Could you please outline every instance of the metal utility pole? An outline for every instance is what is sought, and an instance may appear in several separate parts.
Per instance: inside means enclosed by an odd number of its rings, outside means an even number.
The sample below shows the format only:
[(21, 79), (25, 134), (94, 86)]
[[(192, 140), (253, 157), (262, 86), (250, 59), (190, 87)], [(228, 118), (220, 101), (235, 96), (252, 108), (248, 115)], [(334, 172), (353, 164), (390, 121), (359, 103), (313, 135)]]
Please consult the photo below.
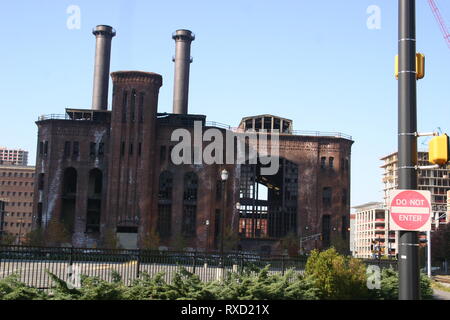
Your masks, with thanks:
[[(399, 0), (399, 31), (398, 35), (399, 39), (398, 44), (399, 64), (398, 87), (398, 174), (399, 180), (398, 189), (417, 190), (417, 173), (415, 167), (417, 164), (417, 138), (415, 134), (417, 130), (416, 74), (416, 40), (415, 7), (415, 0)], [(399, 274), (399, 300), (415, 300), (420, 299), (418, 245), (418, 232), (406, 231), (399, 231), (399, 252), (398, 256)]]

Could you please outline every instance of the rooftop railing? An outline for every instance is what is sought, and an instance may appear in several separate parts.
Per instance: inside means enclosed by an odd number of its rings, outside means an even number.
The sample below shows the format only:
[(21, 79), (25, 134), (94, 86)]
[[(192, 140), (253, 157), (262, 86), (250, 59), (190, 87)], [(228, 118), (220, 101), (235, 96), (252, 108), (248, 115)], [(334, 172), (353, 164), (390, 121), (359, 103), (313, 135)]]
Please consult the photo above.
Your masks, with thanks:
[[(348, 139), (346, 140), (352, 140), (352, 136), (338, 132), (332, 132), (310, 131), (298, 130), (294, 130), (286, 134), (289, 134), (303, 136), (328, 137)], [(50, 114), (44, 115), (39, 116), (38, 121), (49, 120), (92, 120), (83, 118), (79, 119), (73, 119), (67, 114)], [(234, 127), (223, 123), (212, 121), (206, 121), (205, 124), (207, 126), (220, 128), (233, 131), (234, 132), (244, 132), (244, 130), (240, 128)], [(266, 132), (270, 132), (269, 130)]]

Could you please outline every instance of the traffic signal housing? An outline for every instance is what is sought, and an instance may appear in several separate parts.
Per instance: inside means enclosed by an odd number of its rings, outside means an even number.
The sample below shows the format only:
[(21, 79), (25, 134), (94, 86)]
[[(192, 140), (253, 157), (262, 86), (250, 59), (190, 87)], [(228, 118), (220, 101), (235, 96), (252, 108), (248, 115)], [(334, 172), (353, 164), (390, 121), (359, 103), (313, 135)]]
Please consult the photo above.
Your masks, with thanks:
[(449, 158), (449, 138), (446, 134), (442, 134), (444, 135), (437, 136), (431, 139), (429, 143), (429, 162), (435, 164), (442, 165), (444, 165), (448, 162)]
[[(416, 79), (418, 80), (424, 78), (425, 74), (425, 55), (420, 53), (416, 53)], [(399, 57), (397, 54), (395, 57), (395, 76), (398, 81), (399, 67)]]

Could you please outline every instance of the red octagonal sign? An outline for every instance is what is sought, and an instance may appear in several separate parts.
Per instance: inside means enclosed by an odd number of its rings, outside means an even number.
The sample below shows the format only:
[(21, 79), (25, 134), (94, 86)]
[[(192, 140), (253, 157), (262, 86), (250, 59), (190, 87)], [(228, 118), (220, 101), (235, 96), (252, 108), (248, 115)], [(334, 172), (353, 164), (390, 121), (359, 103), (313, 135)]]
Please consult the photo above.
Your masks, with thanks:
[(393, 190), (390, 199), (390, 230), (422, 231), (427, 231), (431, 230), (431, 191), (405, 190)]

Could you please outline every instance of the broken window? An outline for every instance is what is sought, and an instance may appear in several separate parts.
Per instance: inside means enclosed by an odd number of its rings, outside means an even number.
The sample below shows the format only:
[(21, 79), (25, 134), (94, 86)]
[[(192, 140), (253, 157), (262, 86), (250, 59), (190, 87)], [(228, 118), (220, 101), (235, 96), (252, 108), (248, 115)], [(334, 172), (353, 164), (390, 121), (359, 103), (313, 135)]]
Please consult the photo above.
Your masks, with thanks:
[(44, 186), (44, 173), (40, 173), (38, 177), (38, 190), (43, 190)]
[(69, 232), (72, 233), (74, 230), (74, 224), (76, 203), (77, 181), (77, 170), (71, 167), (70, 168), (66, 168), (63, 174), (62, 195), (62, 202), (60, 218), (61, 221)]
[(125, 143), (123, 140), (121, 143), (120, 155), (123, 156), (124, 156), (125, 152)]
[(104, 155), (104, 144), (105, 143), (101, 142), (100, 141), (98, 151), (98, 155), (100, 156)]
[(323, 190), (322, 196), (322, 200), (323, 206), (327, 207), (331, 206), (332, 198), (332, 188), (330, 187), (324, 187)]
[(321, 169), (324, 169), (326, 166), (326, 157), (321, 157), (321, 161), (320, 165)]
[(134, 122), (135, 120), (135, 108), (136, 96), (136, 92), (133, 88), (131, 95), (130, 113), (130, 118), (131, 122)]
[(331, 157), (329, 159), (329, 168), (333, 168), (334, 164), (334, 159), (335, 158)]
[(322, 218), (322, 244), (325, 248), (330, 246), (330, 241), (331, 223), (331, 219), (330, 215), (323, 215)]
[(97, 169), (92, 169), (89, 173), (88, 198), (87, 204), (86, 227), (86, 232), (100, 232), (101, 204), (102, 180), (103, 177), (102, 171), (96, 168)]
[(71, 142), (69, 141), (65, 141), (64, 148), (64, 157), (66, 158), (70, 157), (71, 147)]
[(163, 171), (160, 175), (159, 182), (158, 205), (158, 233), (162, 238), (171, 236), (171, 222), (172, 200), (173, 176), (171, 172), (167, 171)]
[(79, 153), (79, 143), (80, 142), (76, 141), (74, 142), (73, 143), (73, 152), (72, 156), (75, 160), (78, 157)]
[(183, 208), (183, 215), (182, 232), (184, 236), (190, 237), (195, 236), (196, 232), (196, 219), (197, 199), (198, 183), (198, 179), (196, 174), (192, 172), (187, 172), (184, 177), (184, 185)]
[(63, 195), (66, 195), (75, 194), (77, 190), (77, 173), (75, 169), (73, 168), (68, 168), (64, 171), (63, 180)]
[(91, 157), (95, 157), (96, 153), (96, 144), (95, 142), (91, 142), (90, 145), (90, 155)]
[(102, 190), (102, 174), (101, 170), (97, 169), (92, 169), (89, 173), (89, 183), (88, 194), (91, 196), (100, 194)]
[(122, 109), (122, 122), (126, 122), (127, 114), (127, 106), (128, 92), (126, 91), (125, 90), (123, 94)]
[(44, 142), (42, 141), (40, 142), (39, 143), (39, 154), (42, 158), (43, 155), (44, 147)]
[(143, 108), (144, 103), (144, 99), (145, 93), (140, 93), (139, 98), (139, 122), (142, 123), (144, 118), (144, 106)]

